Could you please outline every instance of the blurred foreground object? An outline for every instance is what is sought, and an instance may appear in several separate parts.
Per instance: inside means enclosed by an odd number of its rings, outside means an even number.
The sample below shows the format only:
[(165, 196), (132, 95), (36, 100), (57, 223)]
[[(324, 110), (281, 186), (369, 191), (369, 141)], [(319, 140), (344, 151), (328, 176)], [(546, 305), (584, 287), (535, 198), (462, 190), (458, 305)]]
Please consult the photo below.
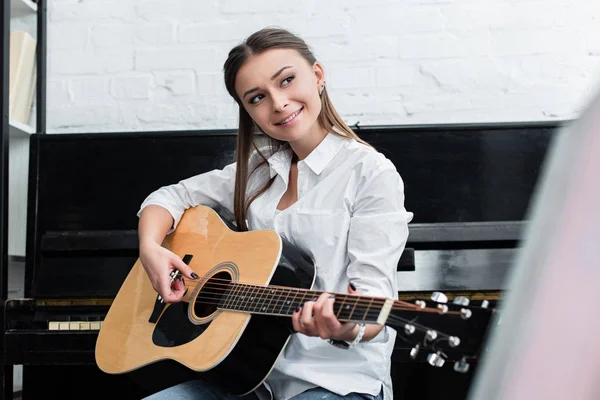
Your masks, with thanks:
[(499, 323), (492, 332), (489, 346), (475, 378), (469, 398), (475, 400), (600, 399), (600, 344), (597, 340), (600, 335), (600, 319), (595, 312), (600, 300), (600, 155), (600, 92), (595, 96), (579, 118), (568, 125), (555, 137), (531, 203), (528, 227), (524, 236), (523, 247), (516, 259), (508, 281), (505, 299), (494, 323)]

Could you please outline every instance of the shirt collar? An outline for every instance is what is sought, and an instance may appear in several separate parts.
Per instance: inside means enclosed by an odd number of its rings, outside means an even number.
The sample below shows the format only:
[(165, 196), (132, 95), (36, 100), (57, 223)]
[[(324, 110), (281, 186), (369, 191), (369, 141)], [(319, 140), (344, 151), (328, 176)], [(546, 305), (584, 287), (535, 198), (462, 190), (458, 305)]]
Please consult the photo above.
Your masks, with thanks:
[[(348, 139), (344, 138), (332, 133), (328, 133), (315, 149), (302, 161), (317, 175), (320, 175), (327, 165), (328, 165)], [(272, 178), (278, 173), (287, 180), (292, 157), (292, 149), (288, 149), (276, 152), (268, 160), (270, 167), (270, 177)]]
[(350, 138), (346, 139), (332, 133), (329, 133), (321, 142), (303, 161), (316, 175), (320, 175), (325, 168), (332, 160), (341, 148), (343, 144), (347, 142)]

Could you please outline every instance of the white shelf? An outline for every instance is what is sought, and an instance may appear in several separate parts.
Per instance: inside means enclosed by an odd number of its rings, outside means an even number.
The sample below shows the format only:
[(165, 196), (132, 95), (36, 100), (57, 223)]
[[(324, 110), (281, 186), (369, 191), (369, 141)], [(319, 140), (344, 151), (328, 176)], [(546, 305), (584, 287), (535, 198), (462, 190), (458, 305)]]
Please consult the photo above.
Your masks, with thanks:
[(11, 4), (11, 17), (20, 17), (37, 13), (38, 8), (36, 3), (34, 3), (30, 0), (10, 0)]
[(9, 125), (10, 137), (26, 137), (34, 133), (35, 133), (35, 129), (32, 127), (15, 120), (11, 119), (9, 121)]

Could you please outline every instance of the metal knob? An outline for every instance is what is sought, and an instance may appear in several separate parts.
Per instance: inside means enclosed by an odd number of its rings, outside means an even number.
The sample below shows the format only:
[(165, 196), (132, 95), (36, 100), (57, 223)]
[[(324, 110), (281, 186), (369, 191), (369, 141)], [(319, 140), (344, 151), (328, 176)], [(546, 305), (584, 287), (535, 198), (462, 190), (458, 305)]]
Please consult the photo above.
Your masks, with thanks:
[(410, 324), (406, 324), (404, 329), (406, 334), (406, 335), (410, 335), (414, 333), (416, 328), (415, 327), (415, 326)]
[(456, 296), (458, 297), (454, 298), (453, 303), (459, 305), (464, 306), (468, 306), (470, 302), (470, 301), (467, 297), (463, 296)]
[(489, 301), (487, 300), (483, 300), (481, 304), (481, 308), (488, 308), (489, 304)]
[(435, 367), (441, 367), (444, 365), (445, 361), (440, 352), (436, 352), (438, 353), (430, 353), (427, 357), (427, 362), (431, 365)]
[(440, 303), (447, 303), (448, 299), (448, 298), (444, 293), (435, 291), (437, 292), (435, 292), (432, 293), (431, 298), (433, 301)]
[(455, 362), (454, 366), (454, 370), (457, 372), (461, 373), (465, 373), (469, 371), (470, 366), (466, 361), (464, 357), (460, 360)]
[(458, 337), (454, 336), (450, 336), (448, 340), (449, 342), (450, 347), (457, 347), (459, 344), (460, 346), (460, 340)]
[(464, 319), (469, 319), (471, 317), (472, 313), (473, 312), (469, 309), (462, 308), (461, 311), (461, 317)]
[(414, 360), (415, 359), (416, 359), (420, 347), (418, 343), (416, 346), (411, 349), (410, 354), (410, 358)]
[(428, 330), (426, 333), (426, 339), (431, 341), (436, 339), (437, 337), (437, 332), (433, 330)]
[(444, 304), (439, 304), (438, 306), (439, 312), (440, 314), (444, 314), (448, 312), (448, 306)]
[(419, 308), (424, 309), (426, 307), (426, 303), (424, 301), (420, 300), (416, 300), (415, 303)]

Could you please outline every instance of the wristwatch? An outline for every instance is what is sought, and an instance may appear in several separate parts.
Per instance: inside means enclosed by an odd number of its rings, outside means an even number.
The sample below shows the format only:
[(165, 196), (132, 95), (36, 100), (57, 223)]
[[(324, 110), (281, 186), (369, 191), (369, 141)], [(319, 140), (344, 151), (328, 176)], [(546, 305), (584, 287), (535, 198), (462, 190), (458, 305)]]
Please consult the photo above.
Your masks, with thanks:
[(359, 331), (357, 335), (354, 339), (354, 340), (350, 342), (341, 340), (330, 339), (328, 340), (329, 344), (330, 344), (336, 347), (347, 350), (352, 348), (354, 347), (361, 341), (365, 331), (366, 325), (363, 323), (358, 326), (360, 326)]

